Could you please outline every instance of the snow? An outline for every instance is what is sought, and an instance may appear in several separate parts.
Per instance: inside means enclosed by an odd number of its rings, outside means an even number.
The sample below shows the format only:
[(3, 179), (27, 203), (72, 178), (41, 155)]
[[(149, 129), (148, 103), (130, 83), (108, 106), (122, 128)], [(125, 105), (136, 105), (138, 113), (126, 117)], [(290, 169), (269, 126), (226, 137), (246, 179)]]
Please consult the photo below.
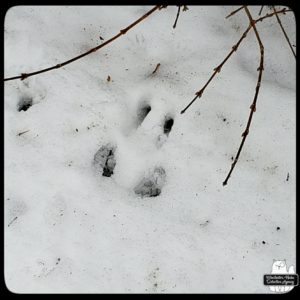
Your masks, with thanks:
[[(181, 12), (176, 29), (172, 28), (178, 7), (170, 6), (155, 13), (121, 37), (99, 51), (60, 69), (26, 79), (5, 82), (5, 282), (10, 291), (21, 293), (271, 293), (268, 287), (263, 285), (263, 275), (271, 272), (273, 260), (286, 260), (288, 265), (296, 265), (295, 216), (295, 161), (296, 83), (294, 58), (275, 19), (268, 19), (257, 25), (265, 47), (265, 67), (256, 111), (243, 151), (227, 186), (222, 186), (240, 142), (254, 96), (259, 62), (259, 47), (252, 31), (198, 100), (183, 114), (179, 114), (202, 86), (248, 26), (248, 20), (243, 10), (226, 20), (226, 15), (238, 7), (206, 6), (189, 6), (189, 11)], [(16, 6), (9, 9), (5, 19), (5, 77), (33, 71), (62, 62), (102, 43), (99, 36), (107, 40), (148, 11), (150, 6)], [(159, 197), (142, 197), (133, 190), (156, 168), (163, 168), (165, 175)], [(94, 156), (101, 147), (108, 144), (115, 145), (114, 157), (116, 161), (113, 176), (105, 177), (95, 168)], [(295, 19), (290, 12), (280, 18), (295, 45)], [(32, 99), (32, 106), (25, 111), (18, 111), (18, 103), (24, 99)], [(167, 116), (175, 120), (168, 136), (162, 133)], [(151, 110), (141, 123), (138, 109), (150, 104)], [(260, 7), (250, 6), (251, 11), (256, 17)], [(152, 73), (158, 63), (162, 64), (156, 73)]]

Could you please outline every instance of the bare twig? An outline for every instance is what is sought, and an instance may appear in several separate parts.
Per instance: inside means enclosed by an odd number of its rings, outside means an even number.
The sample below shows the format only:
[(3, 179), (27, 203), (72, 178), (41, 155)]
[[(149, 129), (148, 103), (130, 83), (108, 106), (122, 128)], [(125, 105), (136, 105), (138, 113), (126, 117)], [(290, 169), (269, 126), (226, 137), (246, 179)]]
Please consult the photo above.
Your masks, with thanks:
[(256, 111), (256, 104), (261, 83), (262, 74), (263, 70), (264, 54), (264, 48), (262, 43), (258, 32), (256, 28), (256, 23), (273, 16), (273, 15), (281, 13), (285, 14), (288, 10), (284, 9), (279, 11), (275, 11), (275, 12), (271, 14), (269, 13), (262, 17), (256, 20), (253, 19), (248, 9), (245, 5), (244, 8), (250, 21), (248, 27), (243, 34), (237, 43), (234, 45), (229, 53), (225, 58), (220, 65), (215, 68), (213, 73), (204, 86), (197, 92), (194, 98), (186, 107), (186, 108), (181, 111), (181, 115), (191, 106), (196, 99), (201, 97), (204, 91), (216, 74), (220, 72), (223, 66), (230, 57), (238, 48), (240, 44), (246, 36), (249, 31), (253, 28), (260, 48), (260, 52), (261, 56), (260, 60), (260, 64), (257, 70), (259, 71), (255, 95), (252, 103), (250, 107), (251, 111), (248, 120), (246, 128), (242, 135), (243, 138), (235, 158), (231, 166), (231, 168), (223, 184), (226, 185), (233, 170), (237, 162), (248, 134), (254, 112)]
[(237, 9), (233, 11), (228, 15), (224, 18), (226, 19), (232, 16), (242, 9), (243, 9), (243, 6), (242, 6)]
[(291, 44), (288, 36), (282, 24), (277, 12), (276, 11), (275, 7), (273, 5), (273, 10), (275, 14), (277, 20), (285, 37), (290, 48), (296, 60), (296, 55), (293, 48)]
[(178, 9), (177, 14), (173, 27), (175, 30), (177, 23), (180, 12), (181, 7), (182, 6), (178, 5)]
[[(267, 14), (259, 19), (253, 20), (253, 23), (248, 26), (248, 27), (242, 35), (240, 39), (237, 43), (238, 44), (234, 45), (229, 53), (222, 62), (221, 64), (214, 69), (214, 72), (203, 87), (197, 92), (194, 94), (196, 95), (192, 100), (181, 112), (181, 114), (185, 113), (185, 112), (197, 99), (201, 97), (204, 91), (208, 85), (212, 80), (218, 72), (220, 72), (222, 67), (230, 57), (238, 48), (240, 44), (252, 27), (258, 22), (262, 21), (267, 18), (271, 17), (275, 15), (275, 11), (274, 13)], [(281, 13), (285, 14), (285, 13), (293, 10), (288, 10), (284, 8), (285, 9), (279, 10), (281, 11), (276, 11), (277, 14)]]
[(160, 67), (160, 63), (158, 63), (155, 68), (153, 72), (151, 73), (154, 74), (155, 74), (159, 68)]
[(293, 12), (291, 11), (293, 10), (284, 8), (280, 10), (272, 13), (268, 13), (262, 17), (259, 18), (255, 20), (255, 23), (257, 23), (264, 20), (264, 19), (272, 17), (276, 14), (285, 14), (287, 12)]
[(234, 160), (232, 164), (229, 172), (226, 178), (223, 183), (223, 186), (226, 185), (237, 162), (241, 152), (247, 136), (249, 133), (249, 131), (253, 115), (256, 110), (256, 105), (260, 88), (261, 84), (262, 74), (264, 67), (264, 47), (262, 43), (261, 39), (256, 27), (255, 23), (256, 23), (254, 19), (253, 19), (249, 10), (246, 5), (244, 8), (248, 17), (250, 22), (250, 26), (252, 27), (255, 33), (256, 39), (257, 39), (260, 51), (260, 62), (259, 66), (257, 70), (259, 71), (258, 76), (257, 82), (256, 89), (253, 101), (250, 107), (250, 112), (248, 120), (245, 131), (242, 134), (242, 140)]
[(8, 227), (10, 227), (14, 221), (16, 221), (18, 217), (17, 216), (15, 217), (9, 222)]
[(196, 99), (201, 97), (204, 91), (209, 84), (215, 76), (215, 75), (221, 71), (221, 69), (226, 62), (231, 56), (238, 48), (244, 38), (245, 38), (252, 27), (250, 24), (248, 27), (242, 35), (241, 37), (235, 45), (234, 45), (229, 53), (221, 63), (215, 68), (213, 73), (204, 86), (197, 92), (196, 93), (194, 98), (181, 112), (181, 114), (185, 113), (185, 112), (193, 103)]
[(48, 68), (42, 69), (41, 70), (29, 73), (22, 73), (21, 75), (8, 78), (5, 78), (4, 81), (7, 81), (19, 79), (23, 80), (31, 76), (37, 75), (38, 74), (43, 73), (56, 69), (60, 68), (64, 66), (80, 59), (100, 49), (109, 44), (121, 36), (124, 35), (131, 29), (149, 16), (154, 12), (159, 9), (159, 10), (167, 6), (157, 5), (149, 11), (130, 25), (123, 29), (117, 34), (105, 42), (93, 48), (86, 52), (66, 61), (56, 65)]
[(27, 130), (22, 132), (21, 132), (16, 135), (19, 136), (20, 136), (30, 131), (31, 130)]
[(258, 14), (260, 16), (264, 7), (264, 5), (262, 5), (260, 10)]

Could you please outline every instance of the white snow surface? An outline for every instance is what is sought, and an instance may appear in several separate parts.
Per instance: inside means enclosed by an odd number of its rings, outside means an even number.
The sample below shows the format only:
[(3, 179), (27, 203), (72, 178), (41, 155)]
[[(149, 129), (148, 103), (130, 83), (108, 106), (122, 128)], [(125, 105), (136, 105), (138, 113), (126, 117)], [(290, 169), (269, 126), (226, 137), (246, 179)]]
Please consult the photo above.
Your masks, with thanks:
[[(178, 7), (170, 6), (155, 13), (109, 45), (86, 57), (62, 68), (25, 79), (5, 82), (5, 279), (8, 289), (17, 293), (271, 293), (268, 287), (263, 285), (263, 275), (271, 272), (273, 259), (286, 260), (288, 265), (296, 265), (295, 248), (295, 179), (295, 145), (296, 101), (295, 60), (275, 18), (257, 24), (265, 49), (264, 72), (256, 110), (244, 148), (227, 186), (222, 185), (241, 141), (255, 91), (260, 56), (257, 41), (252, 30), (202, 95), (184, 114), (179, 114), (212, 74), (213, 70), (225, 57), (247, 27), (249, 22), (244, 10), (225, 20), (226, 15), (238, 7), (230, 6), (188, 6), (189, 10), (181, 12), (176, 29), (172, 28)], [(86, 51), (108, 39), (150, 10), (152, 6), (16, 6), (9, 9), (5, 18), (5, 78), (55, 65)], [(134, 186), (155, 167), (163, 167), (167, 176), (160, 195), (156, 197), (141, 197), (134, 193)], [(93, 158), (98, 149), (108, 143), (116, 145), (116, 166), (112, 177), (103, 177), (93, 166)], [(295, 45), (295, 20), (292, 12), (280, 16), (293, 45)], [(151, 110), (142, 123), (137, 127), (137, 109), (144, 103), (151, 105)], [(162, 133), (165, 116), (174, 117), (174, 124), (168, 137)], [(33, 104), (27, 111), (18, 111), (17, 106), (21, 98), (32, 98)], [(258, 17), (259, 6), (250, 6), (253, 16)], [(160, 66), (155, 74), (151, 74), (159, 62)], [(265, 5), (263, 15), (269, 10)]]

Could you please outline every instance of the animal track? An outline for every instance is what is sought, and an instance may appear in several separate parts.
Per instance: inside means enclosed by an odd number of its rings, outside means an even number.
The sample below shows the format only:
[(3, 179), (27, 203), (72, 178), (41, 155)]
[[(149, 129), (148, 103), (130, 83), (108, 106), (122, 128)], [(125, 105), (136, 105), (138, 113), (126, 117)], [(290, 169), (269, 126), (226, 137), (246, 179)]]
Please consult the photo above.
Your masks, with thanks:
[(164, 124), (164, 128), (163, 129), (165, 134), (168, 136), (171, 131), (172, 127), (174, 123), (174, 119), (170, 117), (167, 117)]
[(174, 122), (174, 118), (170, 116), (166, 116), (164, 121), (163, 128), (163, 133), (158, 136), (157, 139), (156, 144), (157, 148), (160, 148), (166, 141), (172, 129)]
[(110, 144), (106, 144), (99, 149), (94, 156), (94, 162), (97, 169), (101, 170), (102, 174), (102, 176), (109, 177), (112, 175), (116, 164), (115, 155), (115, 153), (116, 147)]
[[(166, 180), (166, 173), (165, 169), (161, 166), (156, 166), (147, 171), (142, 179), (137, 183), (133, 189), (134, 193), (139, 196), (144, 197), (155, 197), (160, 195), (165, 184)], [(94, 158), (94, 165), (99, 173), (106, 177), (111, 177), (114, 173), (114, 171), (116, 164), (115, 152), (118, 146), (109, 143), (104, 145), (95, 153)], [(162, 131), (158, 138), (158, 148), (165, 142), (169, 135), (171, 131), (174, 124), (174, 118), (168, 114), (164, 119), (161, 125)], [(137, 122), (137, 127), (141, 125), (151, 110), (152, 109), (150, 104), (144, 101), (140, 105), (137, 110), (136, 117)]]
[(138, 183), (134, 190), (135, 193), (142, 196), (142, 197), (146, 196), (153, 197), (160, 195), (162, 188), (165, 183), (166, 177), (166, 173), (163, 167), (157, 167), (152, 171)]
[(141, 125), (141, 124), (144, 120), (151, 110), (151, 106), (148, 104), (145, 103), (139, 107), (137, 113), (137, 126)]
[(18, 103), (18, 109), (19, 113), (21, 111), (27, 111), (33, 104), (33, 99), (29, 97), (22, 97)]

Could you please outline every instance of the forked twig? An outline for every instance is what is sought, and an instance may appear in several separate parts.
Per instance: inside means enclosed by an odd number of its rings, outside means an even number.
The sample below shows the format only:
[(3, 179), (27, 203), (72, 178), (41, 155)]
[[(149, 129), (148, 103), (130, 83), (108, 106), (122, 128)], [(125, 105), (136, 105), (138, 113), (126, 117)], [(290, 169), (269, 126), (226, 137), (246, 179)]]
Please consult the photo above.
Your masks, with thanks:
[[(218, 72), (220, 72), (222, 67), (231, 56), (238, 48), (243, 39), (245, 38), (247, 34), (253, 26), (251, 23), (242, 35), (238, 42), (234, 45), (229, 53), (225, 58), (220, 65), (215, 68), (213, 73), (204, 86), (197, 92), (194, 94), (196, 95), (190, 102), (181, 112), (181, 114), (185, 113), (188, 108), (199, 98), (201, 98), (202, 95), (204, 91), (208, 85), (212, 80)], [(274, 13), (267, 13), (266, 15), (255, 20), (253, 20), (253, 24), (255, 24), (262, 21), (267, 18), (269, 18), (275, 15), (275, 11)], [(286, 12), (290, 12), (293, 10), (288, 10), (284, 8), (285, 9), (279, 10), (281, 11), (276, 11), (277, 14), (281, 13), (285, 14)]]
[(264, 20), (264, 19), (272, 17), (276, 14), (285, 14), (287, 12), (293, 12), (291, 11), (293, 10), (284, 8), (280, 10), (272, 13), (268, 13), (262, 17), (259, 18), (255, 20), (255, 23), (257, 23)]
[[(281, 9), (283, 10), (277, 11), (276, 10), (272, 13), (267, 13), (266, 15), (255, 20), (252, 17), (250, 12), (246, 6), (243, 6), (246, 12), (250, 22), (248, 27), (242, 35), (238, 42), (234, 45), (229, 53), (221, 63), (215, 68), (213, 73), (204, 86), (197, 92), (194, 98), (181, 112), (182, 115), (193, 103), (196, 99), (201, 97), (204, 91), (209, 84), (215, 76), (216, 74), (220, 72), (223, 66), (230, 57), (238, 48), (240, 44), (246, 36), (249, 31), (253, 28), (256, 37), (260, 48), (260, 64), (257, 70), (259, 72), (257, 82), (256, 89), (253, 101), (250, 107), (250, 112), (247, 124), (245, 129), (242, 135), (242, 139), (241, 143), (234, 160), (232, 164), (229, 172), (226, 178), (223, 183), (224, 187), (226, 185), (237, 162), (241, 152), (247, 136), (249, 134), (249, 130), (254, 112), (256, 111), (256, 104), (261, 83), (263, 69), (264, 59), (264, 47), (262, 43), (258, 32), (256, 27), (256, 23), (262, 21), (267, 18), (271, 17), (276, 14), (282, 13), (285, 14), (286, 12), (292, 10)], [(232, 14), (240, 10), (235, 10)]]
[(285, 37), (290, 48), (296, 60), (296, 55), (293, 48), (291, 44), (288, 36), (285, 30), (277, 13), (274, 6), (272, 7), (275, 14), (277, 20)]
[(185, 113), (185, 111), (198, 99), (196, 98), (201, 98), (202, 95), (204, 91), (209, 84), (215, 76), (215, 75), (221, 71), (221, 69), (226, 62), (231, 56), (238, 48), (244, 38), (245, 38), (252, 27), (250, 24), (248, 27), (242, 35), (240, 39), (238, 41), (232, 48), (231, 50), (222, 62), (215, 68), (213, 73), (204, 86), (197, 92), (196, 91), (196, 95), (192, 101), (181, 111), (181, 114)]
[(166, 7), (167, 6), (157, 5), (149, 11), (134, 22), (125, 28), (121, 30), (120, 31), (120, 32), (105, 42), (93, 48), (86, 52), (66, 61), (56, 65), (48, 68), (42, 69), (41, 70), (29, 73), (22, 73), (21, 75), (8, 78), (5, 78), (4, 81), (7, 81), (19, 79), (23, 80), (31, 76), (37, 75), (38, 74), (47, 72), (52, 70), (57, 69), (69, 64), (82, 58), (100, 49), (109, 44), (121, 36), (125, 34), (131, 29), (149, 16), (154, 12), (159, 9)]
[(262, 74), (264, 67), (264, 47), (262, 43), (261, 39), (256, 27), (255, 23), (256, 23), (254, 19), (253, 19), (249, 10), (246, 5), (244, 8), (249, 19), (250, 25), (253, 29), (255, 33), (256, 38), (258, 42), (260, 51), (260, 62), (259, 66), (257, 70), (259, 71), (255, 93), (253, 101), (250, 107), (250, 112), (247, 124), (245, 130), (242, 134), (242, 140), (234, 160), (232, 164), (229, 172), (226, 178), (223, 183), (223, 186), (226, 185), (237, 162), (248, 134), (249, 134), (249, 131), (253, 115), (256, 110), (256, 105), (260, 88), (261, 84)]

